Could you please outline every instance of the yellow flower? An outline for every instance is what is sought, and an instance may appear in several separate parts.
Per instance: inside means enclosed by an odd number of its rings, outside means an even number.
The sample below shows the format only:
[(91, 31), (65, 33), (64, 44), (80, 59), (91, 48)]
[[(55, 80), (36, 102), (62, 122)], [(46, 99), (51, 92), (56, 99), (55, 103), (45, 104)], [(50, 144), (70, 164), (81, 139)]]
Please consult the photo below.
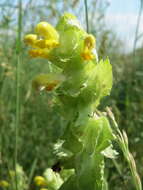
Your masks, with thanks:
[(5, 188), (9, 187), (10, 184), (5, 180), (1, 180), (0, 183), (0, 187), (4, 187)]
[(89, 48), (90, 49), (91, 49), (95, 48), (95, 44), (96, 42), (94, 36), (90, 34), (90, 35), (87, 36), (84, 41), (85, 46)]
[(35, 29), (36, 33), (41, 36), (45, 38), (46, 39), (53, 39), (58, 41), (59, 39), (59, 35), (56, 30), (55, 30), (53, 26), (46, 22), (41, 22), (38, 24), (37, 25)]
[(36, 26), (35, 31), (38, 34), (29, 34), (25, 36), (24, 41), (27, 45), (29, 45), (33, 48), (35, 48), (29, 51), (29, 55), (34, 58), (36, 57), (49, 58), (49, 52), (54, 48), (58, 47), (59, 45), (59, 35), (58, 33), (53, 26), (46, 22), (41, 22)]
[(47, 184), (47, 183), (44, 177), (40, 176), (36, 176), (34, 179), (35, 184), (38, 186), (46, 186)]
[(41, 50), (43, 49), (31, 49), (33, 50), (29, 50), (29, 55), (34, 58), (37, 57), (48, 58), (48, 53), (50, 52), (46, 49)]
[(34, 45), (37, 39), (37, 35), (33, 34), (29, 34), (25, 36), (24, 41), (27, 45), (35, 46)]
[(91, 60), (95, 58), (96, 58), (93, 52), (93, 51), (95, 48), (96, 41), (95, 40), (94, 36), (90, 34), (90, 35), (87, 36), (84, 40), (84, 47), (82, 52), (81, 55), (82, 56), (84, 60)]
[(85, 47), (83, 52), (81, 53), (81, 57), (82, 56), (84, 60), (90, 60), (94, 59), (94, 56), (91, 52), (87, 47)]
[(41, 40), (37, 40), (35, 43), (36, 46), (40, 48), (46, 48), (50, 49), (51, 47), (51, 49), (58, 46), (60, 44), (55, 40), (47, 40), (39, 39)]
[(55, 74), (50, 73), (48, 74), (41, 74), (39, 75), (34, 79), (32, 84), (33, 88), (37, 89), (35, 90), (40, 90), (40, 91), (42, 90), (51, 91), (56, 87), (63, 81), (64, 81), (64, 77), (63, 76), (59, 74), (55, 75)]

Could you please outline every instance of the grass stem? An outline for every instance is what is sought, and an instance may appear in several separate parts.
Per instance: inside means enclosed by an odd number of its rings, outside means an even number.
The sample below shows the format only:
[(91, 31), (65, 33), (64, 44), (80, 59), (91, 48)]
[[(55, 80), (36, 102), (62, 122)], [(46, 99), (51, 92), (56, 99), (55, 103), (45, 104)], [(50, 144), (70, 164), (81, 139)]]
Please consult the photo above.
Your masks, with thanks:
[(124, 157), (126, 160), (130, 169), (133, 182), (136, 190), (142, 190), (142, 185), (141, 180), (137, 171), (136, 164), (132, 154), (130, 152), (128, 144), (128, 138), (126, 132), (124, 131), (121, 132), (116, 121), (114, 116), (111, 110), (108, 107), (106, 108), (107, 114), (111, 120), (112, 124), (113, 128), (114, 126), (114, 130), (116, 137), (116, 141), (118, 144), (123, 153)]
[(89, 24), (88, 13), (88, 9), (87, 0), (84, 0), (85, 12), (86, 26), (87, 34), (89, 31)]
[(22, 0), (19, 0), (18, 9), (18, 26), (17, 31), (16, 48), (16, 54), (17, 58), (16, 69), (16, 114), (15, 118), (16, 116), (15, 123), (15, 147), (14, 160), (15, 176), (15, 186), (16, 190), (18, 190), (18, 187), (17, 182), (18, 184), (17, 175), (17, 167), (18, 151), (18, 130), (19, 126), (20, 110), (20, 70), (21, 54), (21, 41), (22, 25)]
[(137, 41), (140, 39), (138, 37), (140, 36), (138, 35), (140, 26), (142, 11), (143, 7), (143, 1), (141, 0), (140, 1), (140, 6), (138, 14), (136, 27), (135, 36), (133, 47), (133, 56), (135, 57), (136, 48), (137, 44)]

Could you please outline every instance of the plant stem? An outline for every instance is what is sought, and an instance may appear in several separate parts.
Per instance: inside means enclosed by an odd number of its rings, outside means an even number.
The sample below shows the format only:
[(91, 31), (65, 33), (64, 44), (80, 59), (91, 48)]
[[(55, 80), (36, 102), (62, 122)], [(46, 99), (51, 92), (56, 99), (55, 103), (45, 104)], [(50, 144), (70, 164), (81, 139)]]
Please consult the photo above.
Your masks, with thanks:
[(37, 159), (36, 157), (32, 165), (30, 173), (28, 180), (28, 188), (30, 186), (34, 172), (38, 161), (38, 157)]
[(84, 0), (85, 11), (86, 23), (86, 29), (88, 33), (89, 31), (89, 24), (88, 15), (88, 11), (87, 0)]
[(18, 183), (17, 178), (17, 171), (16, 166), (17, 168), (18, 151), (18, 130), (19, 126), (20, 110), (20, 70), (21, 54), (21, 41), (22, 25), (22, 0), (19, 0), (18, 9), (18, 27), (17, 31), (16, 48), (16, 54), (17, 58), (16, 69), (16, 113), (15, 118), (16, 116), (15, 123), (15, 149), (14, 160), (15, 176), (15, 184), (16, 190), (18, 190), (17, 181)]
[(130, 169), (132, 177), (132, 179), (134, 183), (136, 190), (142, 190), (142, 185), (139, 175), (137, 171), (136, 164), (132, 154), (130, 152), (128, 145), (128, 139), (127, 135), (125, 131), (121, 132), (116, 121), (114, 116), (111, 110), (107, 106), (106, 110), (108, 115), (112, 122), (112, 126), (114, 127), (114, 131), (116, 136), (116, 141), (121, 149)]
[(138, 39), (139, 39), (138, 36), (139, 29), (141, 20), (142, 11), (143, 5), (143, 1), (141, 0), (140, 1), (140, 6), (138, 14), (137, 23), (136, 27), (135, 36), (133, 47), (133, 53), (135, 57), (135, 55), (136, 47)]

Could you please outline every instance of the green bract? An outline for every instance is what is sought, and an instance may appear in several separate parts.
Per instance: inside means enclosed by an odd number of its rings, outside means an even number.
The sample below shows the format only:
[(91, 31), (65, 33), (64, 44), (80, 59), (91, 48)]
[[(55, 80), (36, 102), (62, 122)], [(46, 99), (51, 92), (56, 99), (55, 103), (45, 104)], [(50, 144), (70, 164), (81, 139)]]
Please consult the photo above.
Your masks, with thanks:
[[(63, 134), (56, 145), (55, 145), (53, 150), (63, 170), (66, 169), (72, 170), (71, 174), (65, 179), (63, 179), (63, 183), (53, 186), (53, 189), (68, 190), (103, 190), (105, 182), (104, 177), (104, 155), (107, 155), (108, 147), (111, 152), (111, 142), (114, 138), (109, 122), (105, 116), (98, 116), (94, 114), (95, 110), (99, 104), (102, 97), (109, 95), (112, 87), (112, 68), (109, 59), (98, 61), (95, 46), (95, 39), (91, 34), (87, 34), (81, 26), (75, 16), (70, 14), (66, 14), (61, 17), (55, 29), (57, 30), (56, 39), (59, 34), (59, 40), (55, 42), (54, 39), (45, 39), (41, 42), (38, 41), (28, 36), (26, 39), (28, 43), (36, 44), (40, 44), (40, 48), (37, 50), (31, 53), (34, 57), (39, 56), (46, 58), (59, 68), (61, 69), (61, 72), (53, 72), (39, 75), (33, 82), (33, 86), (37, 89), (46, 89), (46, 91), (55, 91), (54, 95), (60, 107), (61, 113), (64, 117), (66, 121), (66, 125), (64, 128)], [(39, 29), (46, 36), (51, 33), (45, 34), (49, 30), (41, 24)], [(52, 183), (54, 183), (53, 179)]]

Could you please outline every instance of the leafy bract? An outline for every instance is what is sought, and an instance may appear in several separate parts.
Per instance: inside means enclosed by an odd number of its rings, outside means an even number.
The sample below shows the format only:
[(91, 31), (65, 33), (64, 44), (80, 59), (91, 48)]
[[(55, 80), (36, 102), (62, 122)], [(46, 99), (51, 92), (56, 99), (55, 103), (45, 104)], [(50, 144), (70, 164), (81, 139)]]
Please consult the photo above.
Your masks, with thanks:
[(110, 145), (111, 141), (112, 140), (114, 139), (111, 128), (107, 119), (107, 118), (102, 116), (97, 119), (91, 117), (86, 125), (84, 132), (84, 136), (83, 134), (81, 138), (82, 143), (83, 141), (84, 147), (89, 154), (93, 154), (91, 153), (96, 152), (96, 153), (100, 152), (106, 148)]

